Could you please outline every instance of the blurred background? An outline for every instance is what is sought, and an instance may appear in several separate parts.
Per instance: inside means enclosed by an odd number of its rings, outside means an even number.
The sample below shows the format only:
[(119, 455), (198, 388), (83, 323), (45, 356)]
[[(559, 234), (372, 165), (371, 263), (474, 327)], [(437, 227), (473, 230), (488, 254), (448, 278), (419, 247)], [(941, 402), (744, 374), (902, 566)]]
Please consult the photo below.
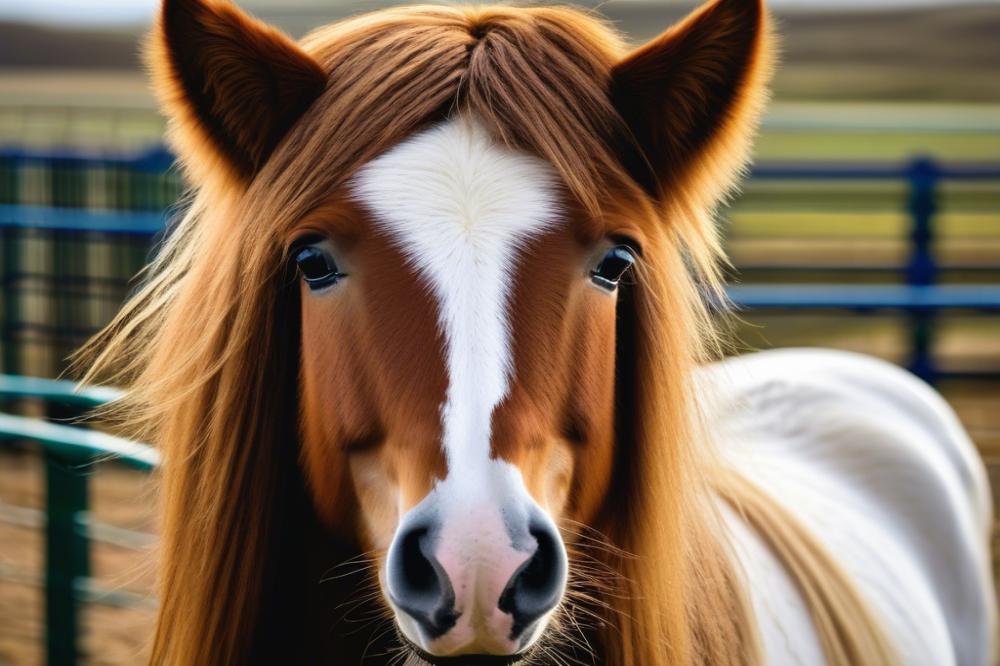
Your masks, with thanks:
[[(724, 215), (734, 268), (732, 297), (744, 309), (733, 338), (740, 350), (796, 345), (820, 345), (868, 352), (908, 367), (940, 389), (957, 410), (987, 462), (995, 487), (1000, 481), (1000, 3), (935, 0), (773, 0), (784, 52), (751, 178)], [(0, 664), (141, 663), (155, 612), (150, 556), (156, 530), (148, 471), (154, 459), (145, 450), (130, 448), (124, 462), (94, 462), (100, 451), (128, 444), (67, 425), (67, 420), (110, 397), (108, 392), (71, 393), (72, 384), (56, 381), (70, 353), (115, 313), (183, 186), (162, 145), (163, 128), (141, 70), (140, 43), (157, 3), (152, 0), (0, 0), (0, 392)], [(239, 4), (297, 37), (331, 20), (380, 6), (376, 0), (246, 0)], [(636, 42), (653, 36), (696, 4), (690, 1), (610, 0), (596, 7)]]

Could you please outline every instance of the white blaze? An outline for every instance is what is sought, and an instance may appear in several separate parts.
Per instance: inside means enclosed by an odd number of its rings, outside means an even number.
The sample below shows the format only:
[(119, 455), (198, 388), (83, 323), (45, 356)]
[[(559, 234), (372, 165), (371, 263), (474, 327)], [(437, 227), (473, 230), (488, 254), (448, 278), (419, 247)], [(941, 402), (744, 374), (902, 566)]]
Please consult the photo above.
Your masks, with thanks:
[[(557, 223), (558, 181), (553, 168), (540, 159), (499, 146), (473, 118), (459, 117), (412, 137), (362, 168), (353, 183), (355, 196), (373, 213), (375, 224), (392, 238), (436, 298), (444, 344), (449, 386), (441, 409), (443, 446), (448, 466), (448, 476), (408, 515), (400, 517), (400, 526), (425, 509), (432, 511), (438, 524), (436, 556), (453, 586), (458, 622), (447, 634), (429, 641), (410, 616), (396, 612), (403, 634), (435, 654), (455, 654), (472, 651), (506, 655), (524, 646), (511, 642), (512, 617), (499, 609), (498, 601), (510, 578), (534, 551), (528, 531), (531, 520), (550, 520), (529, 495), (517, 466), (490, 458), (492, 413), (508, 393), (513, 372), (509, 307), (521, 246)], [(537, 640), (547, 621), (539, 621), (530, 641)]]
[(489, 469), (491, 414), (507, 394), (512, 362), (508, 303), (521, 243), (551, 227), (557, 220), (556, 178), (552, 168), (540, 159), (497, 145), (482, 126), (471, 118), (459, 117), (412, 137), (365, 166), (354, 180), (355, 193), (374, 214), (376, 224), (391, 236), (433, 291), (439, 307), (439, 323), (445, 338), (449, 386), (442, 410), (443, 443), (450, 473), (457, 469), (468, 481)]

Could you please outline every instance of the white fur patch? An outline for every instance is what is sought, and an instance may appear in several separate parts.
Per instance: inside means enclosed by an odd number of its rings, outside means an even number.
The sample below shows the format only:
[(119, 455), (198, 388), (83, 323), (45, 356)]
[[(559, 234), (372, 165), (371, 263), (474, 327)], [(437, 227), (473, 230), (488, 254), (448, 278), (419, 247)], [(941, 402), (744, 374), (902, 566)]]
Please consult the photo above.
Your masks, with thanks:
[(462, 116), (413, 137), (366, 165), (355, 178), (355, 193), (376, 217), (376, 224), (389, 233), (431, 288), (438, 303), (440, 324), (445, 337), (449, 386), (442, 412), (445, 450), (449, 468), (461, 470), (464, 478), (489, 466), (491, 414), (507, 393), (512, 364), (508, 299), (520, 244), (554, 225), (558, 217), (556, 179), (553, 169), (542, 160), (499, 146), (475, 120)]
[[(491, 457), (492, 413), (507, 395), (513, 373), (509, 305), (520, 250), (526, 241), (553, 227), (559, 220), (557, 178), (553, 168), (543, 160), (499, 146), (476, 120), (462, 116), (414, 136), (362, 168), (353, 183), (355, 196), (374, 214), (375, 224), (390, 235), (431, 290), (438, 305), (439, 326), (445, 337), (448, 389), (441, 410), (444, 449), (449, 473), (411, 513), (432, 507), (441, 529), (436, 555), (454, 588), (458, 623), (444, 636), (430, 640), (405, 613), (396, 613), (402, 632), (429, 652), (442, 655), (481, 652), (506, 654), (521, 648), (510, 636), (512, 618), (498, 608), (497, 601), (513, 573), (530, 557), (531, 549), (523, 542), (513, 543), (519, 529), (523, 540), (532, 520), (551, 520), (529, 496), (518, 467)], [(531, 640), (536, 640), (546, 622), (540, 621)]]
[[(838, 562), (876, 614), (896, 648), (900, 664), (927, 666), (949, 664), (986, 666), (995, 663), (996, 599), (992, 584), (988, 543), (992, 523), (988, 477), (971, 441), (944, 400), (916, 378), (885, 362), (840, 351), (783, 349), (730, 359), (704, 369), (702, 394), (716, 398), (707, 413), (730, 464), (782, 503)], [(818, 635), (794, 584), (758, 536), (741, 524), (738, 513), (726, 512), (734, 539), (733, 550), (742, 567), (770, 664), (822, 664)]]

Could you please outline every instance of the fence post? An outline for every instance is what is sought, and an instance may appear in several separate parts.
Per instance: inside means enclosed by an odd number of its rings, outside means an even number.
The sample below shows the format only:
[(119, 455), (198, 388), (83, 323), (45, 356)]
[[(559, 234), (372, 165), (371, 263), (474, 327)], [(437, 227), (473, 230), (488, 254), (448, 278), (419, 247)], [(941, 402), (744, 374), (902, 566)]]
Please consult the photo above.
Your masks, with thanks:
[[(20, 345), (16, 344), (16, 328), (20, 322), (20, 297), (17, 284), (21, 268), (20, 251), (22, 235), (17, 228), (0, 228), (0, 298), (2, 302), (2, 319), (0, 325), (0, 359), (3, 373), (14, 374), (19, 372)], [(23, 193), (21, 179), (24, 163), (20, 156), (15, 154), (3, 160), (2, 173), (2, 183), (0, 183), (0, 203), (20, 204)]]
[(73, 666), (78, 660), (80, 627), (77, 584), (89, 575), (89, 551), (83, 520), (88, 504), (88, 477), (79, 465), (46, 451), (45, 456), (47, 512), (46, 535), (46, 553), (45, 606), (47, 666)]
[(2, 266), (0, 266), (0, 286), (3, 311), (0, 327), (0, 348), (2, 348), (2, 372), (16, 375), (19, 371), (19, 346), (17, 342), (17, 328), (21, 321), (20, 312), (20, 297), (17, 286), (20, 270), (20, 255), (21, 235), (16, 228), (0, 229), (0, 253), (2, 253)]
[[(938, 281), (939, 267), (934, 256), (934, 233), (933, 220), (938, 208), (937, 191), (941, 171), (931, 158), (917, 158), (911, 163), (906, 173), (910, 189), (907, 207), (911, 220), (910, 238), (911, 242), (910, 256), (906, 268), (906, 278), (908, 286), (931, 286)], [(911, 346), (909, 363), (910, 371), (932, 384), (937, 375), (933, 351), (935, 326), (935, 312), (929, 308), (918, 308), (910, 313), (911, 333)]]

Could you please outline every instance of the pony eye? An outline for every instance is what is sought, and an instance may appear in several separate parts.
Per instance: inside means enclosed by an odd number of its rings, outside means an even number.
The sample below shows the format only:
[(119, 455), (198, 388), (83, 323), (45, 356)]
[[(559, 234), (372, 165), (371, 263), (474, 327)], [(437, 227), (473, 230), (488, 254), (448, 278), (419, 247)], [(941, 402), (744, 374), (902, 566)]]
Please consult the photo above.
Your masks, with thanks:
[(624, 245), (618, 245), (610, 249), (595, 268), (590, 273), (591, 279), (594, 284), (610, 292), (615, 291), (621, 280), (636, 261), (635, 251)]
[(294, 259), (304, 280), (311, 290), (317, 290), (336, 283), (346, 275), (339, 271), (337, 265), (328, 251), (316, 245), (311, 245), (295, 250)]

